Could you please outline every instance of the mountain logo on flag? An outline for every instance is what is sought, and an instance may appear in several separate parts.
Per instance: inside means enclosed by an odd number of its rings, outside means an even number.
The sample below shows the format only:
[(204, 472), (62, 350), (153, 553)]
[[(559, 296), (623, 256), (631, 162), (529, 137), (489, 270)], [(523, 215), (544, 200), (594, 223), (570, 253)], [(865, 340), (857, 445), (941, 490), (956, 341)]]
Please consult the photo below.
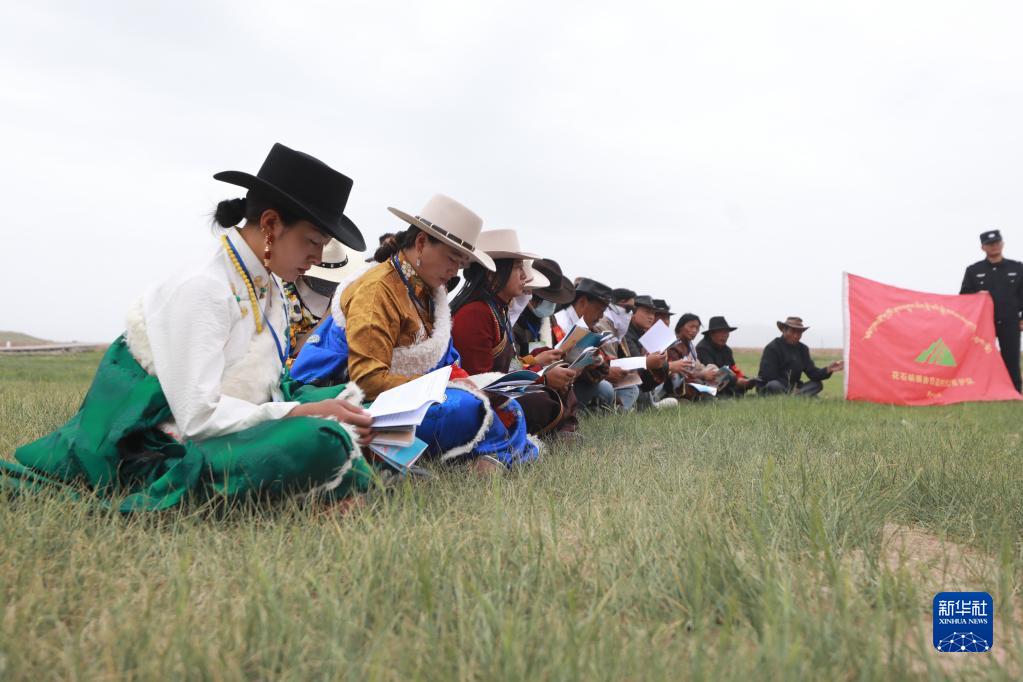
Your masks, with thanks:
[(919, 354), (915, 360), (918, 363), (931, 364), (950, 367), (955, 367), (956, 363), (955, 359), (950, 350), (940, 337)]

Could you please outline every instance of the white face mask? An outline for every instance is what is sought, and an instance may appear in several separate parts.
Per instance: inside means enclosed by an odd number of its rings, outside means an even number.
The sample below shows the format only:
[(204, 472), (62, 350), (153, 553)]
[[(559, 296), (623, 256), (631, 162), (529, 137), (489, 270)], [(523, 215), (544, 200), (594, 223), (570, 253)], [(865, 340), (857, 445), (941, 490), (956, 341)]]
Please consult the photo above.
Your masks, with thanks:
[(616, 336), (620, 339), (624, 337), (628, 331), (632, 316), (632, 312), (627, 311), (623, 308), (615, 304), (610, 304), (606, 310), (605, 315), (614, 325)]
[(534, 314), (539, 318), (542, 319), (552, 316), (555, 312), (556, 306), (554, 302), (543, 300), (538, 304), (534, 304), (533, 309)]

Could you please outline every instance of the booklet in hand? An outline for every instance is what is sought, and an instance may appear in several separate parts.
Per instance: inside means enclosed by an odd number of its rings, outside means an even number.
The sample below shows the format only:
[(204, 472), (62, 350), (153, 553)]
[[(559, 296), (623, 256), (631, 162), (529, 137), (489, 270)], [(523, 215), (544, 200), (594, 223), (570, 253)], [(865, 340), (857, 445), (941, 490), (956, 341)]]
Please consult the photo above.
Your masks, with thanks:
[(638, 356), (636, 357), (632, 357), (612, 359), (610, 362), (610, 366), (619, 368), (626, 371), (646, 369), (647, 365), (646, 357), (642, 356)]
[(603, 333), (591, 331), (584, 326), (575, 325), (555, 347), (556, 349), (564, 352), (565, 361), (573, 363), (586, 348), (596, 348), (614, 339), (613, 334), (609, 332)]
[(693, 383), (691, 382), (686, 385), (691, 387), (698, 392), (701, 393), (707, 394), (712, 396), (716, 396), (717, 392), (717, 388), (708, 385)]
[(367, 410), (373, 419), (372, 427), (374, 430), (389, 431), (398, 430), (394, 427), (405, 427), (400, 430), (412, 430), (422, 422), (428, 410), (432, 405), (443, 401), (445, 392), (451, 374), (451, 366), (445, 366), (416, 379), (381, 393)]
[(658, 353), (662, 352), (677, 341), (676, 337), (663, 321), (657, 320), (646, 333), (641, 336), (639, 340), (641, 344), (648, 353)]
[(579, 369), (587, 367), (597, 362), (597, 355), (598, 349), (595, 345), (579, 350), (569, 366), (572, 369)]
[(512, 387), (520, 387), (530, 385), (535, 383), (540, 379), (540, 375), (532, 371), (523, 369), (511, 372), (501, 377), (482, 387), (485, 390), (501, 390)]

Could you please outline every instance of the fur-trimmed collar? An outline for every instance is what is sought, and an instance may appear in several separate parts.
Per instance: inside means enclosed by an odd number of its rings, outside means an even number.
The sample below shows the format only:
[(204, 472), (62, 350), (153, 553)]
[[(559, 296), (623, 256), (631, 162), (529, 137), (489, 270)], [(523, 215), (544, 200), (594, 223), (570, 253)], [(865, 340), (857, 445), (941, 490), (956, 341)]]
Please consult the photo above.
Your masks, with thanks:
[[(446, 354), (449, 346), (451, 335), (451, 315), (445, 287), (436, 287), (434, 294), (434, 306), (435, 316), (432, 334), (427, 334), (421, 323), (413, 345), (396, 347), (393, 350), (390, 372), (402, 376), (415, 376), (431, 372)], [(341, 293), (364, 273), (360, 273), (340, 283), (337, 288), (330, 305), (331, 313), (337, 326), (344, 328), (346, 319), (340, 305)]]

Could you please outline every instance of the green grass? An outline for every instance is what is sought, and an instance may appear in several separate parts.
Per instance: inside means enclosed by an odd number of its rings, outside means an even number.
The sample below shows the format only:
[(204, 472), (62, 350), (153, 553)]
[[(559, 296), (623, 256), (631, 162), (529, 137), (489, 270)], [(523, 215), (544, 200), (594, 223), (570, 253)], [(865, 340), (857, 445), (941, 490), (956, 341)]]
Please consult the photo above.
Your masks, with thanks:
[[(1023, 573), (1023, 466), (1020, 457), (1020, 405), (996, 403), (909, 409), (841, 402), (837, 376), (821, 400), (754, 399), (584, 421), (584, 442), (550, 450), (541, 463), (491, 481), (448, 470), (434, 481), (374, 495), (366, 509), (347, 516), (292, 504), (269, 509), (193, 510), (125, 517), (53, 496), (0, 500), (0, 679), (453, 679), (1018, 679), (1021, 667), (1018, 598)], [(0, 451), (4, 452), (59, 425), (78, 407), (99, 355), (0, 358)], [(935, 592), (946, 589), (989, 590), (996, 600), (995, 651), (985, 655), (939, 655), (930, 649), (930, 605)], [(883, 542), (885, 525), (912, 528), (925, 537), (948, 540), (939, 553), (950, 565), (922, 565)], [(753, 374), (756, 358), (743, 355), (739, 363)]]

